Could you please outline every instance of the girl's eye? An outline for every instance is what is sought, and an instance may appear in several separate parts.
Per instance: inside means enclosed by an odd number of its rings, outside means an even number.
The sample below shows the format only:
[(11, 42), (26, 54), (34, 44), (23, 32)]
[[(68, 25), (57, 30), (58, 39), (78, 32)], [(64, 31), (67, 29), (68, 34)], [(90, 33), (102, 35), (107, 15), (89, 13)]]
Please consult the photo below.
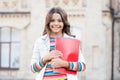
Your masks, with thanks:
[(52, 20), (49, 22), (54, 22), (56, 20)]
[(61, 22), (63, 21), (61, 19), (55, 20), (53, 19), (49, 22), (56, 22), (54, 21)]
[(62, 22), (62, 20), (58, 20), (58, 22)]

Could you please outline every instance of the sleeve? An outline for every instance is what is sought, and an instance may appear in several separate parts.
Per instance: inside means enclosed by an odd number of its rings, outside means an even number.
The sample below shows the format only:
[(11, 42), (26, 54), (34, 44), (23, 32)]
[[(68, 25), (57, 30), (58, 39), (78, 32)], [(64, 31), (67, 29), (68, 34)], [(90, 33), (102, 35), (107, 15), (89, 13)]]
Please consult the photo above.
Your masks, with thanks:
[(44, 65), (41, 57), (40, 56), (40, 50), (39, 46), (40, 44), (39, 40), (36, 40), (33, 48), (33, 53), (31, 61), (31, 65), (30, 66), (31, 70), (33, 73), (37, 72), (41, 72), (39, 71), (46, 65)]
[(81, 71), (85, 71), (86, 67), (85, 60), (81, 52), (81, 51), (80, 49), (79, 58), (78, 62), (69, 62), (69, 66), (68, 69), (72, 71), (76, 71), (80, 72)]

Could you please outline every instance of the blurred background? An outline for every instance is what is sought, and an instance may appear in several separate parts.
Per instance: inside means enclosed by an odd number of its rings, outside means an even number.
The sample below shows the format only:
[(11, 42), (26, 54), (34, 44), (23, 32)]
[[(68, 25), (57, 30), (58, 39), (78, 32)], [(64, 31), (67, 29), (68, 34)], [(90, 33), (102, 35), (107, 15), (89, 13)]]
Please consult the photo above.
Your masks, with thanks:
[(71, 25), (71, 30), (73, 34), (77, 35), (77, 38), (81, 40), (81, 49), (86, 61), (87, 67), (86, 71), (78, 73), (78, 76), (79, 80), (120, 80), (120, 0), (0, 0), (0, 80), (34, 80), (36, 74), (33, 74), (30, 70), (30, 64), (32, 53), (33, 45), (35, 40), (42, 34), (44, 26), (46, 13), (47, 13), (49, 9), (55, 6), (59, 6), (61, 7), (67, 12), (69, 21)]

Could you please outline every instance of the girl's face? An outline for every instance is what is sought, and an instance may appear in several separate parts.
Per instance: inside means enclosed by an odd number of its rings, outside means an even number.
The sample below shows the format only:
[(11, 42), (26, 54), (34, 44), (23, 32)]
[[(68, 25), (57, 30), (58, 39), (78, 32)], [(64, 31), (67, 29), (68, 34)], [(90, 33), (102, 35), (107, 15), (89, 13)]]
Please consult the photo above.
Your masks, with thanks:
[(51, 19), (49, 27), (50, 27), (50, 31), (51, 33), (49, 34), (54, 35), (58, 35), (58, 36), (62, 35), (62, 30), (64, 26), (62, 19), (60, 15), (61, 14), (55, 13), (52, 15), (52, 19)]

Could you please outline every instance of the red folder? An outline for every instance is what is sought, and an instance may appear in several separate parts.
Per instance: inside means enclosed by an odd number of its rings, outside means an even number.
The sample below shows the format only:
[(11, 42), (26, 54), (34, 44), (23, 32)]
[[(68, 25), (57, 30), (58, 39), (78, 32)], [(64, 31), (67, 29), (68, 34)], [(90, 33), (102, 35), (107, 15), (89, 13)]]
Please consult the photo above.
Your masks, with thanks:
[[(66, 38), (60, 37), (62, 38), (56, 38), (56, 50), (62, 51), (60, 52), (63, 53), (63, 56), (61, 57), (62, 59), (67, 61), (70, 62), (74, 62), (78, 61), (79, 52), (80, 42), (80, 41), (76, 39)], [(70, 71), (64, 68), (58, 68), (60, 69), (55, 69), (56, 72), (58, 72), (67, 73), (65, 72), (72, 74), (76, 74), (76, 71)]]

